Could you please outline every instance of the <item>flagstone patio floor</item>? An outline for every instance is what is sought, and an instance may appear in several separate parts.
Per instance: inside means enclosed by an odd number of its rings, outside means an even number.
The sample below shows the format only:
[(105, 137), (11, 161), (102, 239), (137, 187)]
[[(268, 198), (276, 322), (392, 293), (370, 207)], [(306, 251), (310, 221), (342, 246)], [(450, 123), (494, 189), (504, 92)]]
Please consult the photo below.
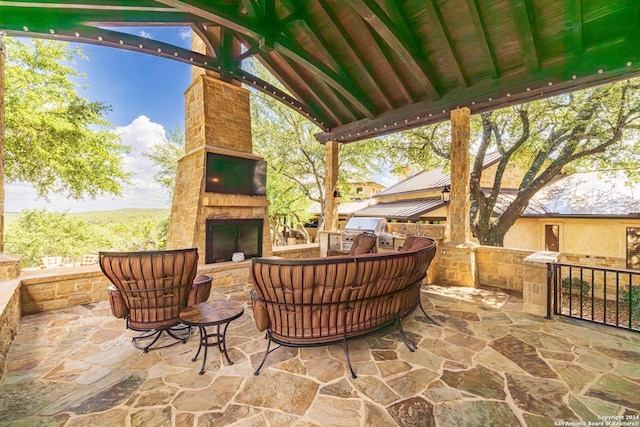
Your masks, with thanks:
[(132, 332), (124, 329), (124, 320), (111, 317), (107, 301), (22, 317), (20, 329), (7, 357), (5, 374), (0, 383), (0, 424), (14, 426), (206, 426), (519, 426), (596, 425), (588, 422), (614, 426), (640, 426), (640, 334), (563, 319), (548, 320), (521, 312), (521, 298), (496, 290), (432, 287), (422, 289), (423, 304), (436, 323), (431, 323), (419, 309), (402, 322), (409, 338), (419, 346), (413, 354), (406, 348), (394, 326), (350, 342), (351, 357), (358, 379), (349, 376), (342, 347), (336, 345), (306, 349), (280, 348), (271, 354), (259, 377), (253, 375), (268, 342), (255, 328), (248, 299), (249, 285), (214, 289), (210, 298), (245, 302), (245, 315), (231, 323), (227, 334), (229, 353), (234, 365), (227, 365), (216, 348), (210, 349), (205, 375), (198, 375), (201, 360), (191, 362), (197, 348), (197, 333), (185, 343), (144, 354), (131, 345)]

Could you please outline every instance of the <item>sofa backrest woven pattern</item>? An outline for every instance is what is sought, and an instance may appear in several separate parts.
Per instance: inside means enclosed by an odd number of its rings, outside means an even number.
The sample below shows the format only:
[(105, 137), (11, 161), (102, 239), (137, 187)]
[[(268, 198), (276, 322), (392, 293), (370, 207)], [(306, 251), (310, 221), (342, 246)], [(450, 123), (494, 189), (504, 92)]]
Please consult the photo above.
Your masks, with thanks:
[(187, 306), (187, 301), (197, 270), (198, 253), (196, 248), (175, 250), (142, 252), (99, 252), (99, 263), (103, 272), (120, 292), (125, 304), (129, 310), (128, 317), (129, 326), (134, 329), (154, 329), (171, 327), (179, 323), (179, 312)]

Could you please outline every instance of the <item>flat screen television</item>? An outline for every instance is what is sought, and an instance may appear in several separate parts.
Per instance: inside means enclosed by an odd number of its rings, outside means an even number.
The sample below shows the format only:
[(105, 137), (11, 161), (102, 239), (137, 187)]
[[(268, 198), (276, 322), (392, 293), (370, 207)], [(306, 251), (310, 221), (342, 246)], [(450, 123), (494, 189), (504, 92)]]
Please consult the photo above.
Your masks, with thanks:
[(208, 152), (206, 160), (206, 179), (205, 192), (212, 192), (230, 194), (253, 195), (266, 195), (266, 185), (267, 165), (266, 161), (231, 156)]

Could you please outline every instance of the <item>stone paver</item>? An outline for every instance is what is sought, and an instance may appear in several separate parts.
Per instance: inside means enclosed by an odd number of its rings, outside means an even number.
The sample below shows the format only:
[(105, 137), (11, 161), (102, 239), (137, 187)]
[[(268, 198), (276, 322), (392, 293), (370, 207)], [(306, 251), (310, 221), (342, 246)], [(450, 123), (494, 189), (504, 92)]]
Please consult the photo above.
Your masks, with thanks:
[(197, 347), (196, 336), (182, 344), (142, 354), (131, 345), (132, 332), (124, 329), (124, 321), (110, 317), (107, 301), (23, 317), (19, 331), (6, 359), (6, 373), (0, 381), (0, 426), (54, 425), (59, 426), (193, 426), (216, 425), (253, 426), (526, 426), (587, 425), (605, 417), (626, 416), (629, 427), (640, 427), (640, 421), (632, 419), (640, 412), (640, 334), (561, 319), (548, 320), (519, 312), (521, 301), (517, 296), (496, 290), (432, 287), (422, 289), (423, 303), (437, 323), (432, 323), (419, 310), (402, 321), (409, 337), (418, 347), (414, 353), (407, 349), (393, 326), (366, 337), (350, 341), (351, 356), (358, 379), (351, 379), (341, 346), (309, 348), (279, 348), (273, 351), (259, 376), (252, 375), (263, 356), (267, 342), (253, 323), (248, 295), (250, 284), (213, 289), (212, 298), (244, 302), (246, 314), (230, 324), (227, 334), (229, 353), (235, 364), (229, 366), (215, 348), (210, 349), (205, 375), (199, 376), (200, 361), (190, 362)]

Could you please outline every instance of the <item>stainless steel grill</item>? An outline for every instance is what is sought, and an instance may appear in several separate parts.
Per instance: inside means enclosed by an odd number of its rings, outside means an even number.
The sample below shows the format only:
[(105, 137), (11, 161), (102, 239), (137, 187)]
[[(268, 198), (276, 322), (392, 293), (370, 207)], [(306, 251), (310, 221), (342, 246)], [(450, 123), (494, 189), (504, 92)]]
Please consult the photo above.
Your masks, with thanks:
[(356, 236), (362, 233), (370, 233), (379, 236), (382, 234), (386, 234), (387, 228), (386, 220), (384, 218), (372, 217), (352, 217), (347, 222), (342, 234), (342, 251), (349, 251)]

